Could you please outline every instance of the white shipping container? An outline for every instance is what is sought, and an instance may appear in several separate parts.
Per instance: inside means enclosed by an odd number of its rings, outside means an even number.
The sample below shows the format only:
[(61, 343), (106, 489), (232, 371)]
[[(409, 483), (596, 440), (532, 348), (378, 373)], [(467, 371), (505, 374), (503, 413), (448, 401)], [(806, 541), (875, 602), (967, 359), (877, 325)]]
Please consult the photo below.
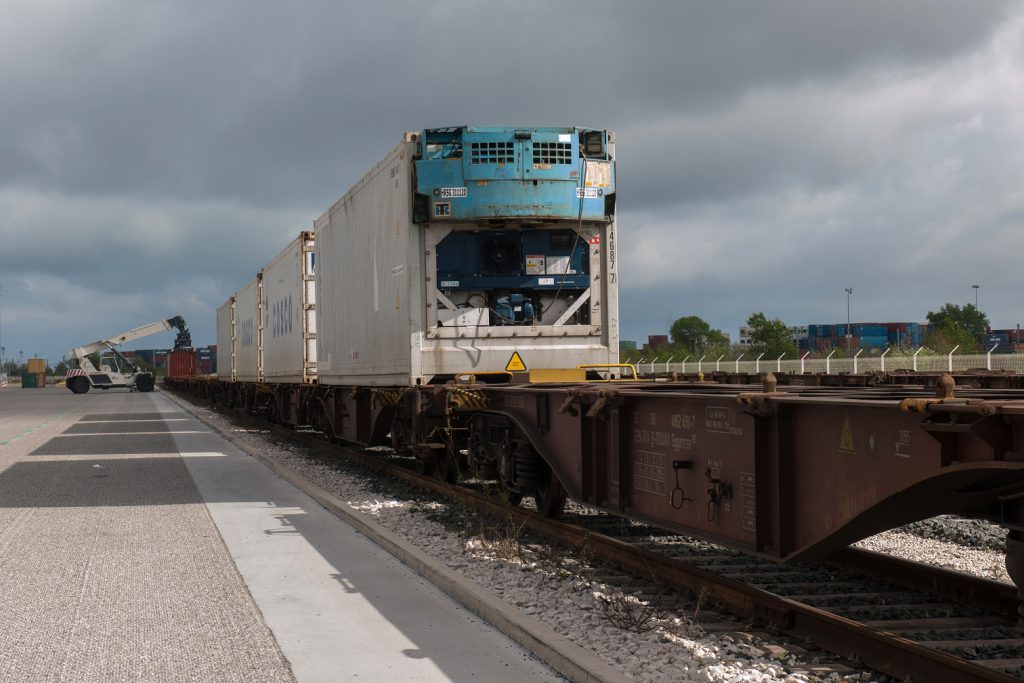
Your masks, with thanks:
[(235, 294), (236, 341), (235, 346), (235, 380), (248, 382), (263, 381), (263, 348), (264, 322), (262, 300), (262, 272)]
[(217, 309), (216, 328), (217, 351), (216, 373), (220, 379), (224, 379), (234, 381), (235, 377), (234, 365), (235, 359), (236, 328), (235, 323), (235, 299), (233, 295)]
[(316, 377), (316, 340), (314, 262), (314, 240), (312, 231), (304, 231), (262, 271), (262, 296), (264, 316), (263, 353), (263, 376), (266, 381), (297, 383), (312, 382)]
[[(573, 368), (581, 364), (617, 363), (618, 305), (615, 266), (615, 222), (550, 221), (550, 225), (494, 225), (484, 221), (413, 223), (414, 160), (418, 147), (418, 133), (406, 133), (403, 141), (316, 221), (317, 355), (318, 383), (387, 386), (411, 386), (470, 372), (499, 372), (514, 366), (513, 353), (529, 368)], [(486, 315), (475, 292), (448, 292), (438, 276), (438, 245), (454, 232), (483, 233), (500, 229), (516, 235), (558, 231), (571, 234), (584, 245), (591, 282), (587, 290), (569, 297), (552, 289), (542, 292), (544, 317), (529, 325), (498, 325), (485, 319), (496, 313), (494, 302), (486, 303)], [(564, 258), (551, 280), (567, 270), (568, 258)]]

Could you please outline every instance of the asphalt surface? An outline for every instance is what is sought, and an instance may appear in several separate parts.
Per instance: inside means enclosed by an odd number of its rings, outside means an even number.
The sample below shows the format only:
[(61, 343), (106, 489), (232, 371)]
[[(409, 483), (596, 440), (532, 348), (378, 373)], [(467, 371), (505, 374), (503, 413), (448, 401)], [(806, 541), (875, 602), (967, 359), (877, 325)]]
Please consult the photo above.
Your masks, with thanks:
[(0, 390), (0, 681), (126, 681), (555, 680), (558, 676), (517, 645), (473, 616), (299, 491), (197, 421), (160, 393), (142, 394), (119, 391), (75, 395), (62, 388)]

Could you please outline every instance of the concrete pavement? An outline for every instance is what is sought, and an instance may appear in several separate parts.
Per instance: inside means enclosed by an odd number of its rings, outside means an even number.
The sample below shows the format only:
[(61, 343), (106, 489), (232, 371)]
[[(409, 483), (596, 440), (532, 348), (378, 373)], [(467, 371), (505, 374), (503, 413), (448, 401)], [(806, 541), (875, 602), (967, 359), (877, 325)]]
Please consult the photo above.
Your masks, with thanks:
[(346, 680), (555, 680), (557, 676), (517, 645), (466, 611), (306, 496), (199, 423), (160, 394), (105, 393), (76, 396), (62, 389), (0, 391), (0, 680), (280, 680), (319, 681)]

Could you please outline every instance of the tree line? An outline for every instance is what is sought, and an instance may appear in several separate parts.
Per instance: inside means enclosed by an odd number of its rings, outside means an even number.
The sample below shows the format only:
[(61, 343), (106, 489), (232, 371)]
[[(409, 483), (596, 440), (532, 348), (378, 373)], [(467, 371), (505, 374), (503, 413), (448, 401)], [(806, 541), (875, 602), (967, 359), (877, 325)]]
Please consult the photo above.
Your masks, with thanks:
[[(724, 355), (733, 359), (743, 352), (754, 358), (760, 355), (774, 359), (782, 355), (792, 358), (799, 354), (788, 325), (779, 318), (771, 319), (759, 310), (751, 314), (746, 321), (751, 342), (747, 347), (729, 343), (729, 337), (719, 329), (714, 328), (700, 316), (692, 315), (677, 318), (669, 328), (670, 348), (659, 349), (659, 355), (676, 353), (680, 360), (687, 355), (695, 359), (705, 356), (714, 360)], [(988, 316), (970, 303), (962, 306), (947, 302), (936, 311), (928, 311), (926, 318), (929, 324), (929, 330), (924, 340), (925, 347), (933, 352), (946, 354), (959, 345), (958, 352), (968, 354), (985, 352), (983, 338), (990, 325)], [(837, 348), (833, 357), (846, 357), (845, 349)]]

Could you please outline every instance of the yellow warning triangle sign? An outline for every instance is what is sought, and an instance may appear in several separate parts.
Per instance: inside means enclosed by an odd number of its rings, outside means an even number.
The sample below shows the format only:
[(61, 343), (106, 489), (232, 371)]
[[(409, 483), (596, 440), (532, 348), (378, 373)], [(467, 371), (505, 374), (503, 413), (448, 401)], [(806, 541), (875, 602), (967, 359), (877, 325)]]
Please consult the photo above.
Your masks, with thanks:
[(839, 451), (856, 454), (856, 450), (849, 418), (847, 414), (844, 418), (844, 422), (840, 442)]
[(511, 372), (519, 372), (526, 371), (527, 367), (518, 352), (513, 352), (513, 353), (505, 367), (505, 370)]

